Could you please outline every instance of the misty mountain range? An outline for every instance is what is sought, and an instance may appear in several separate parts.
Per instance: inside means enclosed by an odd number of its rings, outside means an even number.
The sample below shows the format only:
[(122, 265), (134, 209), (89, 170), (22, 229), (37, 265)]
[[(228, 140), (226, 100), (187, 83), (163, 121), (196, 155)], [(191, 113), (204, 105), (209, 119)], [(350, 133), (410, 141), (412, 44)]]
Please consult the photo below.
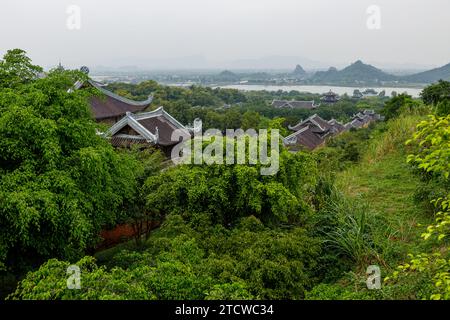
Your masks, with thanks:
[[(267, 81), (275, 79), (295, 79), (298, 83), (316, 84), (361, 85), (413, 84), (426, 84), (435, 82), (441, 79), (446, 80), (450, 80), (450, 63), (441, 67), (424, 71), (399, 74), (384, 71), (372, 65), (363, 62), (359, 60), (341, 69), (331, 67), (322, 72), (323, 68), (318, 70), (310, 69), (305, 70), (300, 63), (291, 63), (289, 69), (293, 71), (289, 71), (284, 68), (279, 70), (273, 69), (274, 63), (272, 63), (279, 58), (274, 57), (272, 62), (266, 61), (267, 65), (273, 68), (261, 68), (261, 62), (255, 63), (256, 60), (240, 60), (233, 65), (237, 68), (209, 69), (204, 69), (200, 68), (204, 61), (198, 57), (191, 57), (190, 64), (180, 65), (174, 61), (170, 70), (165, 71), (171, 73), (176, 72), (180, 74), (199, 74), (210, 75), (212, 81), (225, 82), (236, 82), (244, 80), (255, 81)], [(138, 73), (146, 73), (145, 69), (134, 66), (129, 66), (114, 69), (103, 67), (94, 68), (94, 73), (98, 73), (111, 71), (137, 74)], [(166, 65), (170, 60), (160, 61), (161, 65)], [(312, 62), (307, 59), (307, 65), (311, 66)], [(294, 59), (288, 59), (288, 62), (294, 62)], [(294, 70), (292, 68), (293, 65), (297, 65)], [(157, 69), (153, 69), (152, 73), (157, 71)], [(280, 64), (279, 67), (285, 66)], [(258, 65), (260, 68), (256, 69)]]
[(267, 80), (275, 78), (290, 79), (295, 79), (300, 82), (311, 84), (359, 85), (373, 85), (396, 84), (400, 83), (409, 84), (427, 84), (441, 80), (450, 80), (450, 64), (437, 68), (422, 72), (406, 75), (395, 75), (384, 71), (369, 64), (366, 64), (359, 60), (340, 70), (334, 67), (330, 67), (327, 71), (308, 72), (300, 65), (296, 65), (295, 69), (291, 72), (282, 74), (256, 73), (246, 74), (224, 71), (218, 74), (216, 80), (231, 81), (238, 81), (243, 79), (250, 80), (260, 79), (261, 80)]
[[(300, 65), (309, 71), (327, 70), (330, 65), (339, 68), (346, 67), (346, 63), (327, 63), (299, 56), (287, 56), (275, 55), (258, 58), (238, 59), (226, 61), (214, 60), (209, 59), (204, 56), (199, 54), (190, 56), (159, 58), (159, 59), (132, 58), (114, 59), (114, 64), (110, 65), (106, 60), (106, 65), (100, 66), (91, 65), (91, 70), (102, 71), (135, 71), (139, 70), (152, 71), (156, 71), (161, 70), (165, 71), (176, 70), (223, 70), (246, 71), (285, 71), (290, 70), (296, 65)], [(418, 70), (422, 71), (436, 67), (429, 64), (413, 64), (407, 63), (401, 64), (397, 64), (381, 62), (372, 62), (373, 65), (381, 66), (382, 70), (398, 70), (403, 72), (414, 71)]]
[(371, 65), (363, 63), (360, 59), (341, 70), (331, 67), (328, 71), (320, 71), (313, 74), (309, 80), (314, 83), (344, 83), (348, 84), (369, 83), (390, 83), (394, 82), (423, 84), (435, 82), (441, 79), (444, 80), (450, 80), (450, 63), (441, 67), (409, 75), (399, 76), (388, 73)]

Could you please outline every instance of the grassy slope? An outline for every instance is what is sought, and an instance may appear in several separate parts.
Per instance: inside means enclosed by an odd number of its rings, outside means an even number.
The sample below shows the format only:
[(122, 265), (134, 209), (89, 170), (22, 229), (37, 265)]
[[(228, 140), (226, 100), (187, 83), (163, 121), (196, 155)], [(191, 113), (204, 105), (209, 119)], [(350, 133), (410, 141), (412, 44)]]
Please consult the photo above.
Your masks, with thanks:
[[(428, 224), (433, 220), (433, 214), (428, 211), (425, 205), (414, 200), (414, 195), (421, 182), (418, 176), (414, 175), (410, 167), (406, 162), (406, 156), (410, 151), (405, 145), (405, 141), (411, 137), (416, 125), (424, 117), (418, 116), (403, 116), (399, 118), (388, 122), (386, 131), (376, 133), (368, 142), (362, 160), (357, 164), (337, 174), (335, 183), (345, 196), (367, 204), (367, 213), (379, 217), (372, 220), (373, 239), (376, 245), (378, 254), (378, 261), (371, 262), (380, 266), (382, 279), (391, 273), (398, 265), (406, 260), (408, 253), (415, 253), (423, 251), (424, 242), (420, 240), (420, 235)], [(367, 290), (365, 272), (367, 265), (355, 265), (352, 271), (347, 273), (334, 284), (320, 284), (308, 295), (307, 299), (321, 300), (336, 299), (340, 300), (355, 299), (389, 299), (398, 297), (390, 295), (389, 290)], [(405, 298), (407, 294), (399, 296)]]
[(337, 182), (339, 188), (349, 197), (358, 197), (361, 201), (365, 201), (373, 213), (385, 217), (386, 225), (377, 227), (376, 240), (383, 248), (382, 259), (392, 268), (398, 262), (403, 260), (408, 252), (414, 252), (420, 242), (419, 237), (422, 230), (419, 225), (425, 225), (433, 219), (426, 213), (424, 207), (414, 201), (413, 195), (420, 182), (418, 178), (412, 174), (403, 154), (395, 153), (387, 156), (379, 161), (372, 163), (363, 163), (338, 175)]
[(405, 141), (410, 138), (415, 126), (422, 117), (416, 116), (405, 116), (390, 122), (386, 132), (374, 137), (368, 144), (366, 153), (360, 163), (338, 174), (336, 183), (339, 189), (348, 197), (357, 197), (362, 201), (367, 202), (370, 211), (377, 215), (382, 215), (385, 221), (385, 225), (376, 226), (376, 240), (383, 249), (382, 258), (385, 262), (387, 267), (394, 267), (398, 262), (403, 261), (408, 252), (415, 252), (421, 244), (420, 235), (423, 230), (421, 226), (430, 223), (433, 219), (432, 214), (427, 213), (425, 205), (414, 201), (414, 194), (421, 183), (419, 177), (413, 174), (410, 167), (406, 162), (406, 156), (409, 151), (404, 145)]

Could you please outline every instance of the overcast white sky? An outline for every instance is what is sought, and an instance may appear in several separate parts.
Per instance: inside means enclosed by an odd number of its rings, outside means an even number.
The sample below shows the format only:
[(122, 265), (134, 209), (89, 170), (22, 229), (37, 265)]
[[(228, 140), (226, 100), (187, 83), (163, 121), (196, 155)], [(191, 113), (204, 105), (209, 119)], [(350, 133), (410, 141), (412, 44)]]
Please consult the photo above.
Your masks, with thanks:
[[(74, 67), (82, 65), (95, 66), (99, 65), (110, 66), (134, 65), (143, 67), (162, 68), (184, 64), (188, 67), (223, 67), (239, 65), (231, 61), (246, 59), (257, 59), (274, 56), (296, 57), (307, 67), (313, 67), (315, 61), (323, 65), (343, 65), (358, 59), (383, 66), (443, 65), (450, 62), (450, 0), (146, 0), (2, 0), (0, 6), (0, 55), (8, 49), (17, 47), (25, 49), (36, 63), (45, 66), (52, 66), (61, 61), (65, 66)], [(69, 30), (66, 25), (68, 17), (66, 10), (73, 3), (81, 8), (81, 30)], [(366, 23), (369, 16), (366, 11), (370, 5), (378, 5), (381, 10), (381, 30), (368, 30)], [(279, 67), (273, 58), (273, 65), (266, 68)]]

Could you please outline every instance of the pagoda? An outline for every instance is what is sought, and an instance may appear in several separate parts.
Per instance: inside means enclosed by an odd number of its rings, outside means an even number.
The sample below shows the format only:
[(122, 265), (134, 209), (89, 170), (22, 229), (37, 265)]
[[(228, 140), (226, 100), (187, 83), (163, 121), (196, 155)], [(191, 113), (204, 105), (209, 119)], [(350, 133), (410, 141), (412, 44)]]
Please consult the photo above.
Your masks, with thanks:
[(337, 103), (335, 102), (339, 101), (339, 95), (335, 93), (330, 90), (328, 93), (323, 94), (323, 97), (320, 99), (325, 103)]

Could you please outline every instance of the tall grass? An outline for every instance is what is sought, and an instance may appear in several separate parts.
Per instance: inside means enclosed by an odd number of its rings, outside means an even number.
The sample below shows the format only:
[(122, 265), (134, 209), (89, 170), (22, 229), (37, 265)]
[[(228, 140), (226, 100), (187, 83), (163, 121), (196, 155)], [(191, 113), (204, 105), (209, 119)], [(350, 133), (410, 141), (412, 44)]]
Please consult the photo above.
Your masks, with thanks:
[(417, 125), (424, 117), (423, 115), (415, 114), (403, 114), (398, 117), (387, 122), (385, 131), (381, 134), (379, 138), (372, 140), (363, 158), (363, 162), (370, 163), (376, 162), (390, 154), (398, 152), (404, 152), (406, 147), (404, 143), (406, 140), (410, 139)]
[[(327, 211), (326, 215), (333, 215), (337, 222), (327, 233), (326, 238), (327, 245), (339, 254), (348, 258), (359, 265), (367, 265), (371, 260), (383, 264), (385, 253), (390, 255), (392, 242), (387, 239), (400, 237), (397, 228), (406, 227), (410, 225), (400, 225), (391, 220), (396, 218), (404, 222), (405, 218), (412, 219), (415, 212), (408, 207), (403, 208), (401, 203), (390, 206), (392, 201), (402, 201), (414, 186), (407, 171), (398, 162), (408, 151), (404, 141), (410, 139), (418, 123), (427, 116), (428, 108), (420, 108), (413, 112), (403, 112), (399, 117), (389, 120), (381, 130), (376, 131), (370, 140), (364, 153), (360, 164), (347, 170), (339, 175), (339, 183), (335, 184), (353, 197), (342, 196), (338, 190), (333, 191), (336, 195), (328, 199), (327, 207), (322, 210)], [(398, 181), (394, 187), (393, 183), (394, 179), (407, 179), (403, 181)], [(393, 190), (395, 194), (385, 194), (389, 190)], [(396, 171), (398, 166), (401, 166), (401, 171)], [(395, 210), (391, 214), (385, 210)]]
[(380, 261), (380, 255), (374, 241), (374, 234), (375, 228), (380, 226), (380, 218), (374, 212), (370, 210), (366, 202), (359, 198), (350, 198), (346, 197), (334, 187), (330, 196), (324, 201), (324, 205), (318, 214), (317, 226), (321, 231), (326, 248), (335, 255), (347, 259), (358, 266), (367, 266), (368, 264)]

